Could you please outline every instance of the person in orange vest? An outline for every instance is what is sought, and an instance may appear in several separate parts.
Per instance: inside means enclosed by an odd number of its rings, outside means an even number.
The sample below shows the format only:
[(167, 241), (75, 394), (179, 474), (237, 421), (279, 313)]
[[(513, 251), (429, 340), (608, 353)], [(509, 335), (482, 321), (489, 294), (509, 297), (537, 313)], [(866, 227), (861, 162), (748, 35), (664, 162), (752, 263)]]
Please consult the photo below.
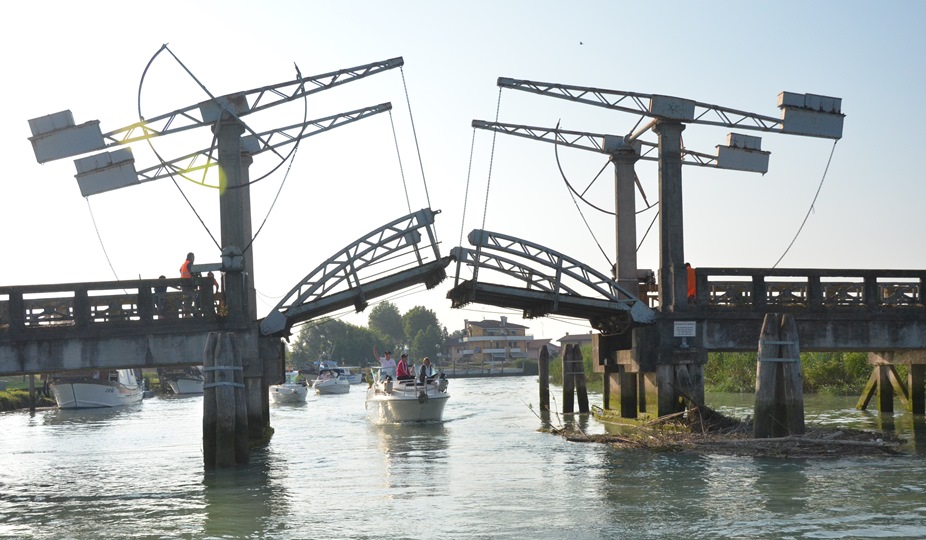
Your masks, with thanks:
[(696, 273), (694, 268), (686, 261), (685, 266), (687, 274), (687, 298), (689, 303), (696, 303)]
[(195, 288), (193, 284), (193, 269), (192, 269), (195, 258), (194, 253), (190, 252), (187, 255), (186, 259), (180, 267), (180, 277), (185, 280), (181, 285), (181, 291), (184, 295), (184, 308), (189, 308), (194, 304)]

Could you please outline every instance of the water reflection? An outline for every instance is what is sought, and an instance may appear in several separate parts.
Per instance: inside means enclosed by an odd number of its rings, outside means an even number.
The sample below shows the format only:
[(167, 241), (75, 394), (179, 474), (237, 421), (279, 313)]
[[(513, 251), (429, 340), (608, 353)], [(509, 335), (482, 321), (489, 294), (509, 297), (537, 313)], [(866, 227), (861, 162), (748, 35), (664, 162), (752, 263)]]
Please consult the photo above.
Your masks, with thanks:
[(449, 464), (448, 448), (449, 430), (443, 423), (430, 423), (426, 424), (403, 425), (370, 425), (373, 436), (377, 437), (379, 450), (383, 461), (384, 485), (388, 488), (409, 488), (415, 485), (421, 485), (428, 491), (437, 492), (438, 486), (425, 482), (420, 482), (420, 478), (426, 478), (429, 472), (442, 469)]
[(273, 517), (291, 515), (293, 511), (289, 504), (284, 479), (274, 478), (265, 453), (259, 453), (251, 456), (251, 462), (247, 467), (219, 470), (207, 472), (203, 478), (203, 497), (205, 516), (203, 531), (208, 537), (262, 537), (274, 529)]

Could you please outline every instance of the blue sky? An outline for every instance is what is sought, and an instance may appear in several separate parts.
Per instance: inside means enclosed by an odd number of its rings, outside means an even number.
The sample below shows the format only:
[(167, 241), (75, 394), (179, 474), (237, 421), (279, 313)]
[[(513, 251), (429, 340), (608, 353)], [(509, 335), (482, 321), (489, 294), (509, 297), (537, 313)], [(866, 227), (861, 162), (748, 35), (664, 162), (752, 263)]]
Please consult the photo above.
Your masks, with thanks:
[[(926, 93), (922, 64), (926, 55), (926, 4), (912, 1), (872, 2), (551, 2), (547, 1), (395, 2), (162, 2), (151, 4), (88, 1), (20, 3), (9, 12), (3, 35), (2, 139), (6, 167), (0, 221), (6, 234), (4, 285), (175, 276), (186, 252), (195, 251), (201, 263), (219, 259), (211, 239), (169, 181), (154, 182), (81, 200), (70, 159), (37, 165), (30, 145), (28, 119), (70, 108), (78, 123), (98, 118), (105, 132), (137, 121), (139, 103), (148, 117), (204, 100), (203, 91), (165, 54), (154, 61), (139, 95), (140, 76), (151, 57), (164, 42), (214, 95), (292, 80), (295, 61), (306, 76), (402, 55), (406, 66), (317, 96), (310, 101), (310, 116), (322, 116), (390, 100), (412, 209), (426, 206), (404, 87), (413, 113), (427, 186), (445, 253), (470, 229), (481, 227), (529, 239), (607, 271), (607, 265), (563, 185), (551, 145), (507, 136), (497, 137), (486, 206), (492, 133), (476, 131), (471, 164), (472, 119), (499, 121), (621, 135), (633, 129), (636, 116), (509, 90), (499, 97), (498, 76), (675, 96), (775, 117), (781, 90), (841, 97), (846, 129), (834, 152), (831, 140), (762, 133), (762, 149), (772, 152), (767, 175), (686, 167), (683, 174), (686, 257), (696, 266), (771, 267), (789, 247), (819, 187), (819, 196), (803, 230), (778, 266), (797, 268), (925, 268), (926, 256), (916, 239), (926, 223), (921, 207), (926, 195), (916, 147), (926, 115), (918, 99)], [(312, 268), (357, 237), (408, 211), (389, 119), (384, 114), (310, 139), (300, 147), (281, 197), (254, 245), (261, 317)], [(464, 319), (496, 318), (501, 314), (530, 326), (533, 336), (554, 338), (590, 329), (581, 321), (521, 320), (518, 313), (488, 306), (453, 311), (444, 297), (450, 281), (428, 293), (415, 291), (392, 298), (403, 311), (417, 304), (432, 308), (449, 330), (460, 328)], [(604, 156), (561, 148), (560, 158), (569, 181), (586, 185), (605, 164)], [(691, 124), (683, 134), (687, 148), (712, 154), (729, 129)], [(215, 235), (218, 228), (218, 208), (214, 190), (183, 187)], [(613, 258), (614, 238), (612, 218), (582, 208), (604, 250)], [(267, 212), (283, 173), (253, 191), (255, 229)], [(596, 204), (613, 208), (612, 172), (609, 167), (589, 192)], [(657, 268), (658, 230), (654, 227), (638, 252), (640, 268)], [(658, 199), (656, 165), (641, 163), (636, 168), (649, 200)], [(177, 140), (160, 147), (178, 153), (208, 146), (209, 140)], [(300, 122), (302, 109), (280, 113), (272, 122)], [(653, 216), (643, 212), (637, 223), (641, 237)], [(138, 168), (155, 164), (135, 147)], [(344, 316), (347, 322), (366, 324), (366, 313)], [(834, 154), (822, 189), (820, 184), (831, 150)]]

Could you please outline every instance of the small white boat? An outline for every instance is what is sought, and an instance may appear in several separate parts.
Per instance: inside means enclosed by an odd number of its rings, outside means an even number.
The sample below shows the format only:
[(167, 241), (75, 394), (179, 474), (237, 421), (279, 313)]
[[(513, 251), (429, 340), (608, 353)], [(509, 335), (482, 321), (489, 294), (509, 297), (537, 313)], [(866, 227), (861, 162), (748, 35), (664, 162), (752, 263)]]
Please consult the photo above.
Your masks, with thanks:
[(363, 383), (363, 374), (359, 366), (339, 366), (335, 368), (341, 371), (341, 377), (345, 378), (351, 384), (359, 384)]
[(365, 406), (371, 421), (376, 424), (423, 422), (438, 422), (442, 420), (442, 415), (450, 394), (447, 392), (448, 380), (442, 375), (428, 380), (427, 384), (420, 384), (416, 379), (397, 381), (388, 376), (382, 377), (381, 368), (372, 368), (373, 382), (367, 390)]
[(174, 394), (180, 395), (199, 394), (203, 394), (203, 388), (204, 376), (200, 366), (190, 366), (189, 367), (173, 368), (158, 368), (158, 376), (162, 383), (166, 383)]
[(351, 384), (342, 374), (338, 368), (324, 368), (319, 370), (318, 375), (313, 384), (316, 393), (320, 395), (329, 394), (344, 394), (349, 392)]
[(49, 382), (49, 388), (54, 396), (60, 409), (79, 409), (117, 407), (137, 403), (143, 400), (144, 390), (136, 375), (136, 369), (119, 369), (117, 370), (98, 370), (60, 373), (52, 375)]
[(305, 403), (308, 392), (308, 385), (306, 379), (297, 371), (287, 371), (285, 381), (281, 384), (269, 386), (269, 393), (274, 402), (278, 404), (291, 403)]

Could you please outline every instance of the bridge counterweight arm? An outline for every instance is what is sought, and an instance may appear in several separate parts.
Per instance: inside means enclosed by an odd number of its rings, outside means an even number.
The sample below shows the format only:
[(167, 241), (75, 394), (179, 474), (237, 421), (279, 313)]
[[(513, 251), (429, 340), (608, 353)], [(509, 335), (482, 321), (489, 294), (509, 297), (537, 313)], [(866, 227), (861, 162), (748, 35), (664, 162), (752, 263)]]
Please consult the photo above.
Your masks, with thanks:
[[(651, 112), (653, 100), (663, 98), (688, 103), (694, 110), (693, 118), (682, 119), (684, 122), (767, 132), (783, 132), (783, 120), (775, 117), (760, 115), (739, 110), (675, 97), (554, 83), (532, 81), (500, 77), (497, 81), (498, 86), (591, 105), (648, 117), (659, 118), (659, 114)], [(714, 119), (707, 119), (713, 115)]]
[[(377, 114), (391, 110), (391, 102), (378, 105), (307, 121), (307, 122), (266, 131), (258, 134), (257, 140), (261, 141), (258, 146), (249, 152), (252, 155), (283, 146)], [(217, 147), (214, 146), (137, 172), (140, 182), (146, 182), (168, 177), (174, 174), (185, 174), (217, 166)], [(256, 141), (253, 136), (244, 140)], [(283, 139), (277, 142), (274, 137)]]
[[(620, 136), (568, 130), (564, 129), (492, 122), (473, 119), (472, 127), (554, 144), (609, 155), (603, 146), (604, 138), (622, 138)], [(682, 164), (691, 165), (710, 167), (717, 167), (717, 156), (683, 149), (682, 154)], [(639, 156), (640, 160), (657, 162), (659, 158), (649, 155), (658, 149), (658, 144), (639, 139), (635, 140), (645, 147)]]
[(102, 134), (107, 147), (123, 145), (138, 141), (200, 127), (211, 126), (216, 119), (206, 117), (203, 111), (204, 104), (215, 103), (221, 108), (230, 104), (236, 109), (235, 114), (239, 117), (259, 111), (376, 74), (403, 66), (405, 61), (400, 57), (390, 59), (312, 76), (299, 78), (286, 82), (222, 96), (192, 105), (149, 119), (145, 119), (122, 128)]

